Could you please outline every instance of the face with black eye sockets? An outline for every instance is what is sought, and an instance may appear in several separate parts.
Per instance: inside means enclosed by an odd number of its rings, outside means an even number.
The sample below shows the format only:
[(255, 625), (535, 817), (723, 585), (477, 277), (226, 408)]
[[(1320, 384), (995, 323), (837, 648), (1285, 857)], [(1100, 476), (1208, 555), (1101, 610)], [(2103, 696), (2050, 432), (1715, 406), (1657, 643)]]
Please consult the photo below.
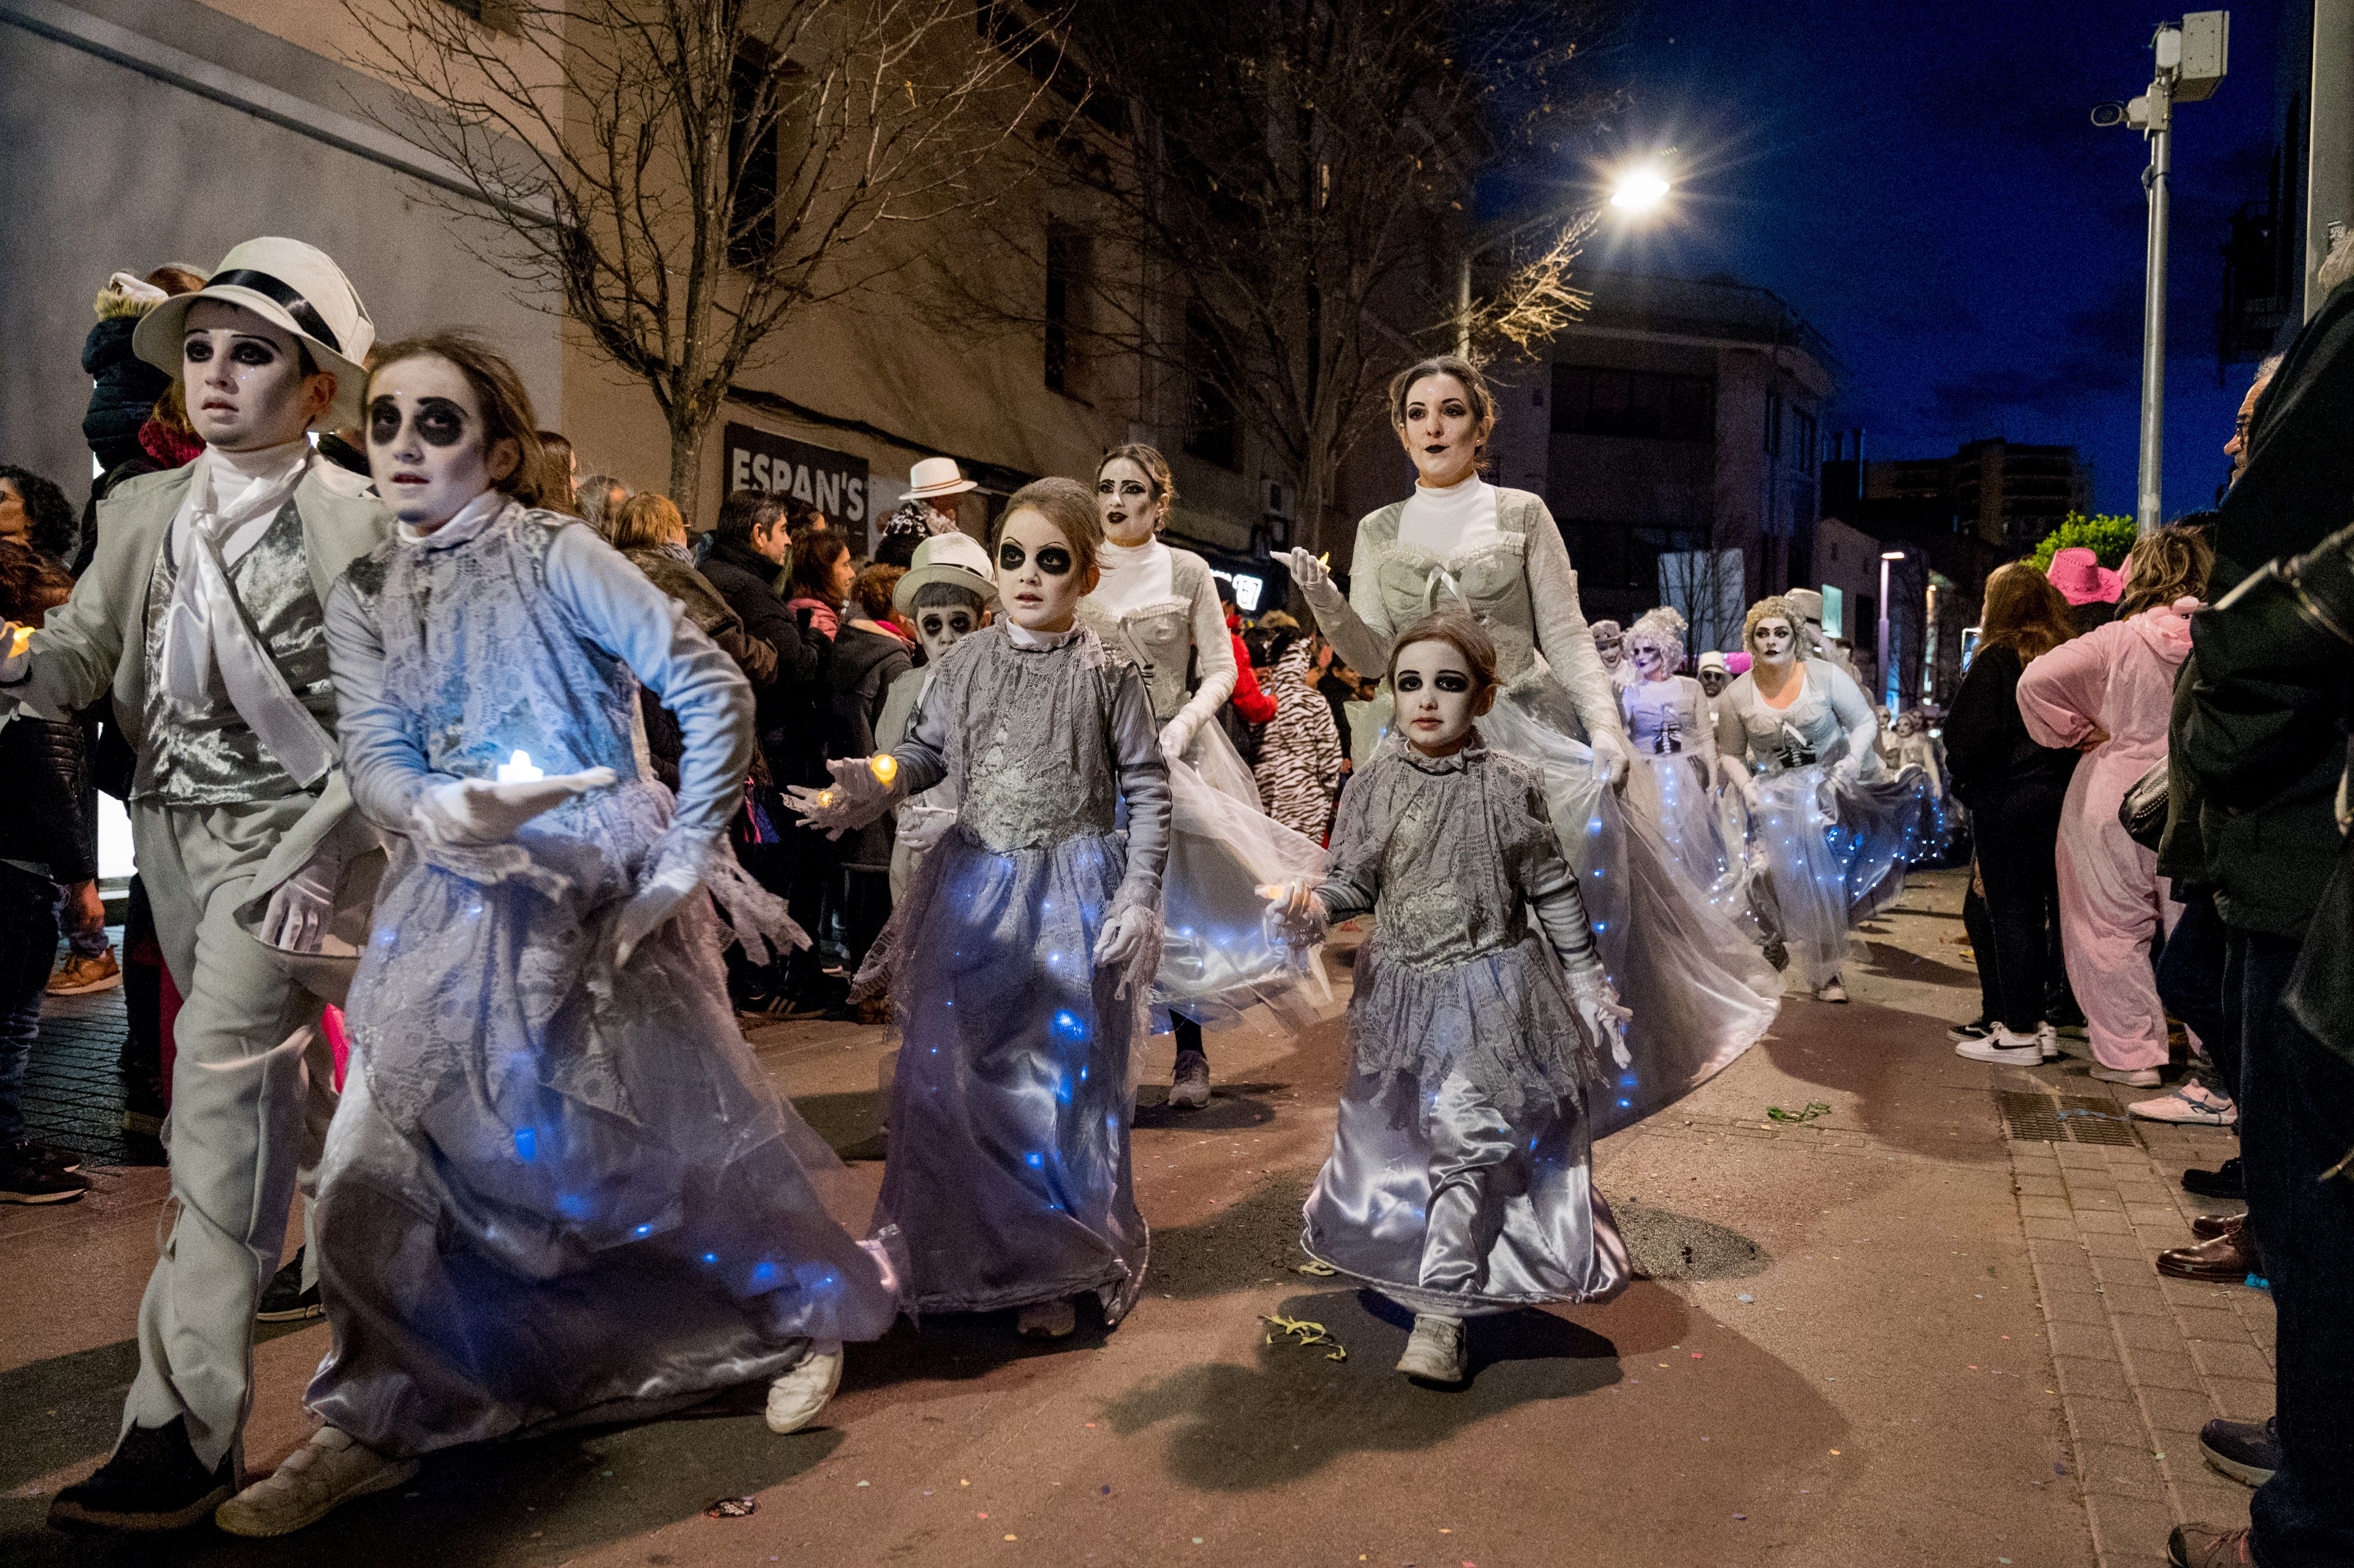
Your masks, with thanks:
[(512, 440), (502, 439), (484, 450), (485, 428), (472, 387), (455, 365), (435, 355), (410, 357), (379, 368), (371, 378), (366, 413), (370, 464), (378, 490), (399, 520), (419, 532), (432, 532), (514, 471), (520, 457)]
[(1391, 672), (1396, 723), (1410, 746), (1426, 756), (1446, 756), (1457, 750), (1468, 740), (1475, 719), (1493, 705), (1494, 689), (1479, 689), (1469, 659), (1450, 642), (1435, 639), (1411, 643), (1398, 653)]
[(1768, 617), (1759, 620), (1750, 633), (1750, 651), (1756, 662), (1778, 667), (1787, 666), (1794, 661), (1796, 650), (1796, 631), (1790, 620), (1781, 617)]
[(183, 385), (190, 425), (208, 444), (230, 451), (260, 450), (297, 440), (333, 399), (337, 378), (325, 372), (304, 377), (295, 335), (251, 311), (222, 300), (200, 300), (188, 309), (183, 337)]
[(1083, 573), (1076, 569), (1076, 557), (1064, 534), (1044, 514), (1026, 505), (1005, 520), (999, 536), (995, 575), (1006, 613), (1014, 624), (1029, 631), (1054, 633), (1069, 629), (1078, 600), (1095, 588), (1100, 574), (1093, 567)]
[(1151, 480), (1137, 463), (1123, 457), (1108, 461), (1099, 472), (1096, 497), (1107, 535), (1115, 543), (1130, 548), (1148, 542), (1166, 511), (1166, 501), (1156, 496)]
[(1664, 651), (1659, 645), (1646, 639), (1628, 638), (1623, 644), (1638, 674), (1645, 680), (1664, 680), (1668, 673)]
[(949, 648), (977, 629), (981, 620), (979, 613), (964, 606), (927, 605), (915, 611), (917, 637), (928, 661), (937, 661)]

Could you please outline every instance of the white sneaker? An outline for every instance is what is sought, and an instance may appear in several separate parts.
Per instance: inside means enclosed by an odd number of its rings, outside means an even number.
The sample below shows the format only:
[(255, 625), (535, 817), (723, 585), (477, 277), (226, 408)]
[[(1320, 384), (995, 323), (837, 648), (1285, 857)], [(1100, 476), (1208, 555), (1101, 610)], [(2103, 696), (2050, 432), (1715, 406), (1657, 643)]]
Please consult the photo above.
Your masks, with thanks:
[(2058, 1059), (2062, 1054), (2054, 1027), (2046, 1020), (2038, 1023), (2035, 1035), (2040, 1050), (2041, 1060), (2048, 1062)]
[(2131, 1116), (2158, 1122), (2215, 1127), (2235, 1127), (2240, 1118), (2234, 1101), (2194, 1083), (2184, 1083), (2169, 1095), (2132, 1104), (2126, 1107)]
[(1072, 1298), (1066, 1298), (1048, 1301), (1033, 1303), (1020, 1308), (1017, 1316), (1017, 1332), (1024, 1337), (1051, 1339), (1067, 1337), (1075, 1331), (1076, 1324), (1076, 1304)]
[(2156, 1068), (2119, 1069), (2095, 1065), (2088, 1070), (2090, 1076), (2097, 1080), (2132, 1087), (2157, 1087), (2162, 1081), (2161, 1075)]
[(217, 1527), (229, 1533), (246, 1537), (276, 1537), (310, 1526), (345, 1501), (406, 1483), (419, 1468), (417, 1458), (391, 1458), (365, 1446), (343, 1430), (325, 1425), (282, 1462), (275, 1472), (221, 1504), (213, 1515)]
[(1815, 991), (1815, 999), (1827, 1003), (1846, 1003), (1850, 1000), (1840, 978), (1835, 976)]
[(1964, 1040), (1955, 1046), (1956, 1054), (1965, 1058), (1999, 1065), (2031, 1067), (2040, 1065), (2044, 1058), (2037, 1036), (2013, 1033), (2004, 1028), (1999, 1027), (1984, 1039)]
[(1468, 1376), (1468, 1350), (1464, 1320), (1459, 1319), (1431, 1314), (1417, 1314), (1408, 1344), (1394, 1369), (1416, 1381), (1446, 1384), (1460, 1384)]
[(813, 1419), (837, 1391), (844, 1358), (839, 1341), (830, 1347), (819, 1346), (795, 1366), (771, 1382), (764, 1412), (766, 1423), (772, 1432), (782, 1436), (799, 1430)]

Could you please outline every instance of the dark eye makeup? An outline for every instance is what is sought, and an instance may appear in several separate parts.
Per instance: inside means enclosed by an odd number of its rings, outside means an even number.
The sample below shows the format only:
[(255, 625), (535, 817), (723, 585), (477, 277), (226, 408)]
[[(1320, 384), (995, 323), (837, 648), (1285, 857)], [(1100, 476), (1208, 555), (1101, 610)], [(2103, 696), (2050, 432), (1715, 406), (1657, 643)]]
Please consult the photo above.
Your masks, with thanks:
[[(1061, 577), (1068, 574), (1074, 567), (1074, 557), (1066, 546), (1046, 545), (1039, 547), (1035, 556), (1038, 568), (1044, 576)], [(1009, 537), (1001, 542), (997, 559), (1000, 568), (1010, 572), (1019, 570), (1030, 557), (1019, 542)]]
[[(419, 435), (428, 445), (442, 448), (457, 445), (465, 437), (467, 418), (463, 408), (451, 399), (429, 397), (419, 401), (416, 417)], [(389, 445), (398, 439), (405, 421), (398, 402), (388, 395), (376, 397), (369, 406), (369, 440), (373, 444)]]

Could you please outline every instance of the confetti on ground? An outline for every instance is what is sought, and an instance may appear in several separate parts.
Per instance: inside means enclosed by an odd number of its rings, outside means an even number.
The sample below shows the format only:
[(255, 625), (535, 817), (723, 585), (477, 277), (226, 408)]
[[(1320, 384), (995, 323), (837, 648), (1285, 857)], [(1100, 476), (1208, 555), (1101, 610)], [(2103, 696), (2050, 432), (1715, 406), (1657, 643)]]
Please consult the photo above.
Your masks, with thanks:
[(1293, 1271), (1304, 1275), (1320, 1277), (1329, 1277), (1336, 1275), (1338, 1271), (1334, 1266), (1317, 1260), (1310, 1261), (1295, 1266)]
[(1754, 1303), (1754, 1296), (1744, 1293), (1736, 1296), (1736, 1300), (1744, 1303)]
[(1802, 1110), (1789, 1111), (1778, 1107), (1769, 1107), (1766, 1114), (1768, 1120), (1790, 1124), (1806, 1124), (1829, 1112), (1832, 1107), (1828, 1102), (1809, 1102)]
[(1275, 1315), (1263, 1315), (1259, 1318), (1273, 1327), (1264, 1341), (1268, 1344), (1276, 1343), (1278, 1333), (1297, 1336), (1297, 1343), (1302, 1346), (1328, 1345), (1332, 1347), (1324, 1359), (1334, 1361), (1343, 1361), (1346, 1358), (1346, 1349), (1331, 1337), (1322, 1323)]
[(704, 1510), (705, 1517), (716, 1519), (729, 1519), (748, 1517), (757, 1511), (758, 1500), (749, 1496), (719, 1499)]
[(871, 1483), (865, 1480), (861, 1480), (856, 1483), (856, 1487), (863, 1488), (870, 1487)]

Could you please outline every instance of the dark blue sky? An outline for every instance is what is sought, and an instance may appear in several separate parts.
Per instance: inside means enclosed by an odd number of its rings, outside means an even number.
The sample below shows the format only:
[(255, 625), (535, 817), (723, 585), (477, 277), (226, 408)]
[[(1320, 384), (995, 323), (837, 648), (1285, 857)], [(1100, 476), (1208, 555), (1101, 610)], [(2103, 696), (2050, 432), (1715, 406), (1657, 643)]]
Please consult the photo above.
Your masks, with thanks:
[[(2151, 29), (2180, 15), (2111, 0), (1985, 0), (1970, 5), (1809, 0), (1773, 7), (1716, 0), (1649, 0), (1594, 62), (1630, 95), (1614, 138), (1680, 148), (1683, 182), (1671, 220), (1632, 246), (1597, 236), (1588, 260), (1692, 277), (1721, 270), (1776, 291), (1829, 337), (1848, 373), (1840, 406), (1826, 428), (1864, 427), (1872, 459), (1941, 455), (1978, 436), (2078, 446), (2092, 467), (2098, 510), (2132, 513), (2137, 467), (2146, 146), (2138, 133), (2089, 123), (2094, 103), (2133, 97), (2149, 79)], [(2213, 344), (2226, 219), (2242, 202), (2264, 195), (2274, 132), (2274, 7), (2232, 7), (2230, 75), (2212, 99), (2177, 111), (2164, 506), (2169, 514), (2209, 503), (2226, 466), (2219, 451), (2253, 366), (2234, 366), (2219, 387)]]

